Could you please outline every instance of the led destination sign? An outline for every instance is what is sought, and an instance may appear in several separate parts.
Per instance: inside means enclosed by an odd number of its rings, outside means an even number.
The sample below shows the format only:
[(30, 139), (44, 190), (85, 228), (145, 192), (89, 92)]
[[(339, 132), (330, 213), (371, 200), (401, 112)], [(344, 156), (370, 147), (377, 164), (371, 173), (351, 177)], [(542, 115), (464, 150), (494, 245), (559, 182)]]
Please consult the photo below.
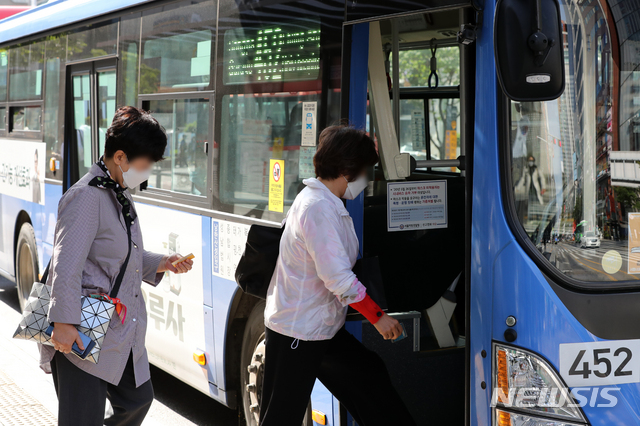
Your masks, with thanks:
[(230, 30), (225, 33), (224, 70), (224, 84), (241, 84), (249, 82), (267, 82), (313, 80), (319, 78), (320, 26), (309, 28), (278, 26), (253, 31), (241, 28)]

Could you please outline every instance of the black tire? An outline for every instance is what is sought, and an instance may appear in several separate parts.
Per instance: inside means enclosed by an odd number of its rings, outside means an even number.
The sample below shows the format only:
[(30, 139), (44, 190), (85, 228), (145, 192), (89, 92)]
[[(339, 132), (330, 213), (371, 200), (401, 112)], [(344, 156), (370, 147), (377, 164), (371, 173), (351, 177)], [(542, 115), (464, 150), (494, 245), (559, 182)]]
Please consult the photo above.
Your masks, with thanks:
[[(265, 330), (264, 321), (264, 317), (265, 301), (260, 301), (253, 309), (247, 321), (244, 332), (243, 339), (240, 362), (240, 388), (242, 395), (242, 402), (246, 426), (258, 426), (259, 410), (262, 393), (262, 384), (264, 367), (266, 356), (264, 349)], [(302, 426), (313, 426), (311, 407), (310, 401), (302, 424)]]
[(38, 280), (38, 270), (39, 272), (36, 240), (34, 230), (31, 224), (25, 223), (21, 226), (17, 242), (15, 259), (16, 269), (16, 279), (17, 291), (21, 310), (23, 310), (28, 299), (34, 282)]

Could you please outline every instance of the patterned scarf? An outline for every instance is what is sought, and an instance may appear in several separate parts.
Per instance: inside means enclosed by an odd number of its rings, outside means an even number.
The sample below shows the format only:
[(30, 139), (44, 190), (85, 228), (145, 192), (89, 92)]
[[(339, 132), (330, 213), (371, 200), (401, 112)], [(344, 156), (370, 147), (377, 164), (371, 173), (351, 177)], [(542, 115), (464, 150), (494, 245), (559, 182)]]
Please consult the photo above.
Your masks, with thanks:
[(130, 215), (130, 202), (124, 194), (125, 188), (123, 188), (112, 178), (110, 173), (104, 162), (103, 157), (100, 157), (99, 161), (96, 164), (105, 172), (106, 176), (95, 176), (89, 183), (90, 186), (94, 186), (105, 189), (111, 189), (115, 192), (117, 200), (122, 206), (122, 213), (124, 218), (127, 223), (127, 227), (131, 225), (133, 221)]
[[(124, 189), (112, 178), (110, 173), (104, 162), (103, 157), (102, 156), (96, 164), (105, 172), (106, 176), (95, 176), (89, 183), (89, 185), (105, 189), (112, 189), (115, 193), (118, 201), (122, 207), (122, 213), (126, 223), (128, 236), (130, 241), (130, 229), (133, 221), (130, 215), (130, 202), (124, 194)], [(125, 320), (127, 309), (125, 305), (116, 297), (111, 297), (106, 294), (103, 293), (90, 295), (94, 298), (113, 303), (117, 312), (123, 324)], [(127, 264), (130, 256), (131, 243), (129, 241), (129, 251), (125, 260), (125, 265)], [(125, 272), (121, 270), (118, 279), (122, 280), (121, 275)]]

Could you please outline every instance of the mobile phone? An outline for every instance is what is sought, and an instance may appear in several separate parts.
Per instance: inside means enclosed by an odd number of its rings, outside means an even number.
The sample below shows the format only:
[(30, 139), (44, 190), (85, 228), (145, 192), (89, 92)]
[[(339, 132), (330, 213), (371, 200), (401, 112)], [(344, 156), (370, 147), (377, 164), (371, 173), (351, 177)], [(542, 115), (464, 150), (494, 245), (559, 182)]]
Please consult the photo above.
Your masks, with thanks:
[(179, 259), (173, 262), (172, 263), (173, 266), (176, 266), (177, 264), (189, 259), (193, 259), (195, 256), (194, 257), (193, 253), (191, 253), (187, 255), (182, 257)]
[[(94, 348), (96, 343), (91, 338), (87, 336), (82, 332), (78, 331), (80, 337), (82, 341), (85, 348), (84, 351), (80, 350), (76, 342), (73, 343), (72, 348), (72, 352), (77, 356), (82, 359), (86, 359), (86, 358), (90, 353), (93, 348)], [(45, 333), (50, 337), (54, 328), (54, 324), (50, 324)]]
[(407, 333), (403, 324), (401, 322), (400, 324), (402, 328), (402, 332), (400, 336), (393, 340), (392, 339), (392, 343), (398, 342), (398, 341), (402, 340), (407, 337)]

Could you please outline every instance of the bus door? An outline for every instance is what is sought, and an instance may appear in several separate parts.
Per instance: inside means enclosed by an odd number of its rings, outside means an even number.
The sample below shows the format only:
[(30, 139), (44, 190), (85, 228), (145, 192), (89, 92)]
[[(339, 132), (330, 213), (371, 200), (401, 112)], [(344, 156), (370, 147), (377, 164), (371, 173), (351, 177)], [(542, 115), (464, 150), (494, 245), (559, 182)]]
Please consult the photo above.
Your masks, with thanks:
[[(471, 147), (472, 129), (464, 128), (464, 123), (473, 126), (473, 48), (458, 42), (456, 36), (461, 24), (468, 24), (473, 16), (464, 9), (438, 13), (422, 13), (345, 27), (351, 44), (349, 119), (356, 125), (363, 124), (376, 139), (381, 159), (380, 166), (373, 171), (374, 180), (363, 196), (347, 205), (352, 216), (364, 218), (357, 230), (362, 245), (363, 258), (374, 258), (379, 265), (384, 289), (383, 302), (389, 315), (398, 319), (406, 329), (408, 337), (396, 343), (382, 340), (375, 328), (355, 312), (348, 314), (348, 329), (384, 359), (393, 382), (418, 424), (464, 424), (466, 361), (466, 312), (465, 289), (468, 279), (470, 228), (469, 176), (465, 156)], [(359, 82), (356, 75), (369, 75), (367, 82)], [(343, 413), (343, 420), (350, 424), (348, 415)]]
[(104, 151), (106, 132), (113, 118), (116, 107), (116, 59), (109, 59), (67, 66), (67, 89), (66, 113), (65, 151), (68, 162), (65, 166), (64, 186), (65, 190), (72, 185), (82, 176), (88, 172), (92, 164), (97, 161)]

